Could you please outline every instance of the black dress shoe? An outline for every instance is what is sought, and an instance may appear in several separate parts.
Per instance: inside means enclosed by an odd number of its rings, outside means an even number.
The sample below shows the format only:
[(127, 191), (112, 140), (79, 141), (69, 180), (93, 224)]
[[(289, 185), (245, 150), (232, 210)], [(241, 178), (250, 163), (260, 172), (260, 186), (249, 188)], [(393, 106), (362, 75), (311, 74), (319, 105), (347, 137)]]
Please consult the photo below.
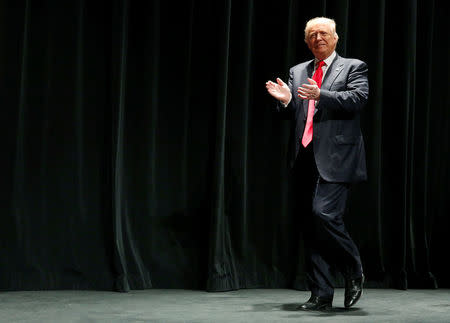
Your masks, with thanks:
[(332, 306), (332, 298), (326, 298), (312, 295), (309, 300), (305, 303), (299, 306), (298, 309), (303, 310), (319, 311), (323, 310), (327, 310), (331, 308)]
[(345, 298), (344, 302), (345, 308), (348, 308), (356, 304), (357, 302), (360, 298), (363, 292), (364, 275), (363, 274), (360, 278), (354, 279), (347, 279), (345, 283)]

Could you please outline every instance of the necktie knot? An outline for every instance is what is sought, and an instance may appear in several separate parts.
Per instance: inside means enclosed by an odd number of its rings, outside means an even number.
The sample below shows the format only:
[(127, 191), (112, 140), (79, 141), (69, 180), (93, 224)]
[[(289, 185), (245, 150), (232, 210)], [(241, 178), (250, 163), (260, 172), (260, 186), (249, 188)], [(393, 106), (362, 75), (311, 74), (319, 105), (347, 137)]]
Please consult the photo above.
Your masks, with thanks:
[(317, 67), (315, 71), (313, 76), (313, 80), (316, 81), (317, 84), (319, 88), (321, 87), (323, 75), (323, 71), (322, 68), (325, 64), (326, 63), (322, 60), (318, 62)]

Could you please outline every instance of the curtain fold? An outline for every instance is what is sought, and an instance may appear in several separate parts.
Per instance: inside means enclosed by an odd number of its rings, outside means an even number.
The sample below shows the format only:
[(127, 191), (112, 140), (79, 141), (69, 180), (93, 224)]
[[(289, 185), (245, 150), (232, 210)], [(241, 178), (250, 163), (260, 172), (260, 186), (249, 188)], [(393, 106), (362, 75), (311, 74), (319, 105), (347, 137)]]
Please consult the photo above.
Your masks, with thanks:
[[(126, 81), (127, 71), (128, 29), (128, 1), (125, 1), (118, 6), (118, 22), (119, 29), (112, 41), (120, 43), (116, 46), (112, 46), (119, 48), (118, 57), (114, 65), (118, 64), (118, 81), (117, 88), (113, 89), (113, 102), (117, 102), (117, 110), (113, 112), (115, 115), (116, 124), (112, 124), (113, 147), (112, 150), (113, 154), (112, 169), (113, 194), (112, 198), (113, 204), (113, 216), (114, 220), (113, 224), (114, 236), (114, 257), (115, 269), (117, 274), (116, 289), (119, 291), (129, 291), (130, 287), (128, 266), (125, 243), (125, 231), (127, 212), (127, 203), (125, 173), (125, 161), (124, 138)], [(117, 100), (114, 96), (118, 96)]]
[(235, 257), (230, 234), (230, 229), (225, 198), (226, 193), (225, 188), (227, 155), (225, 143), (227, 132), (227, 104), (229, 80), (229, 65), (231, 17), (231, 13), (232, 1), (230, 0), (215, 9), (222, 13), (222, 18), (217, 29), (219, 46), (218, 46), (219, 52), (217, 62), (217, 85), (215, 107), (216, 131), (213, 147), (211, 183), (211, 215), (209, 268), (208, 272), (207, 291), (221, 291), (239, 289), (239, 283), (236, 268)]
[(114, 43), (113, 48), (119, 48), (118, 57), (112, 61), (113, 68), (117, 68), (118, 78), (117, 83), (112, 86), (112, 102), (118, 102), (113, 110), (115, 123), (112, 124), (113, 148), (112, 174), (113, 190), (113, 211), (114, 251), (114, 261), (116, 277), (115, 287), (116, 291), (126, 292), (133, 289), (151, 288), (151, 280), (147, 269), (140, 254), (141, 252), (135, 238), (135, 232), (130, 219), (133, 215), (130, 211), (129, 203), (133, 200), (130, 188), (130, 182), (126, 179), (129, 175), (129, 170), (126, 145), (129, 141), (126, 135), (127, 123), (127, 115), (126, 111), (127, 105), (128, 72), (129, 24), (129, 2), (125, 1), (118, 4), (116, 8), (117, 19), (120, 23), (116, 34), (112, 38)]
[(369, 30), (369, 36), (374, 42), (375, 53), (373, 63), (374, 65), (379, 67), (378, 73), (371, 73), (372, 77), (372, 81), (370, 85), (370, 93), (369, 103), (373, 108), (373, 113), (366, 127), (373, 134), (368, 138), (367, 143), (372, 150), (367, 152), (374, 157), (372, 160), (368, 160), (368, 170), (372, 175), (372, 185), (370, 186), (368, 194), (373, 197), (374, 203), (374, 214), (375, 218), (372, 223), (377, 229), (372, 231), (371, 239), (377, 242), (374, 247), (377, 257), (377, 267), (374, 271), (380, 276), (386, 271), (385, 260), (385, 249), (387, 245), (383, 238), (383, 184), (383, 140), (383, 129), (382, 125), (384, 116), (383, 111), (383, 100), (384, 58), (384, 51), (386, 15), (386, 4), (384, 0), (378, 3), (369, 5), (370, 11), (374, 13), (376, 20)]

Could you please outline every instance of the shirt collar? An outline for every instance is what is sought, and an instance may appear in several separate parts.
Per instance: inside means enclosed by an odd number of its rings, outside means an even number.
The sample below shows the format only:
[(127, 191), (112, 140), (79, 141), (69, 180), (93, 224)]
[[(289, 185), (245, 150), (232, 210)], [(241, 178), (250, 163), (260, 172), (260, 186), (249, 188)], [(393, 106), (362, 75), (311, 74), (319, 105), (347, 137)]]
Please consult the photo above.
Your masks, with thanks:
[[(336, 52), (334, 50), (333, 53), (324, 60), (325, 63), (327, 67), (330, 66), (330, 65), (333, 61), (336, 56)], [(316, 68), (319, 61), (316, 57), (314, 61), (315, 66)]]

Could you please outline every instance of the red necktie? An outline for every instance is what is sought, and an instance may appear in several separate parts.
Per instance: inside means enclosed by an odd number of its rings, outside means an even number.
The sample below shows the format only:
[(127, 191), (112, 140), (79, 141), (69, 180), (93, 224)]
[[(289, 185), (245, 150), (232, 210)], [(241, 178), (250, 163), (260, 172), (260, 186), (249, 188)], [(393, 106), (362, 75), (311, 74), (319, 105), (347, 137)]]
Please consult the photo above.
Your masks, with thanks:
[[(308, 110), (307, 119), (304, 132), (302, 139), (302, 144), (305, 148), (312, 141), (313, 131), (313, 119), (315, 107), (315, 100), (309, 100), (308, 106)], [(324, 61), (319, 61), (318, 66), (313, 76), (313, 79), (317, 84), (319, 88), (321, 87), (323, 74), (322, 66), (325, 65)]]

